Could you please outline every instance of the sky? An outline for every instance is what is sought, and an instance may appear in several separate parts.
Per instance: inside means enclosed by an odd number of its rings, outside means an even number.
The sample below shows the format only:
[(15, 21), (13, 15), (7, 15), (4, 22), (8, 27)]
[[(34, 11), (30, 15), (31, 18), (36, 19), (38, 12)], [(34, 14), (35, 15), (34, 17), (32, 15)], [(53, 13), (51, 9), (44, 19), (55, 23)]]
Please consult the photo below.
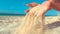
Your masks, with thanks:
[[(37, 4), (40, 4), (46, 0), (0, 0), (0, 13), (6, 13), (19, 14), (26, 14), (25, 10), (29, 9), (29, 7), (25, 5), (33, 2), (39, 3)], [(49, 10), (46, 14), (47, 15), (57, 15), (57, 13), (60, 13), (56, 10), (52, 9), (53, 10)]]

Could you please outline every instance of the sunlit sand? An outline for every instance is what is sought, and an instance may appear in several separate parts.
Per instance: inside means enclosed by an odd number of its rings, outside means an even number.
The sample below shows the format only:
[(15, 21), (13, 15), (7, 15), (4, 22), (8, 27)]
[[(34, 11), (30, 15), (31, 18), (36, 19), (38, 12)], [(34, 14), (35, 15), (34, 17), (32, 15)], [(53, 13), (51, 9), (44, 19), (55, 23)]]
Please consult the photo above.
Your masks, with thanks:
[[(18, 34), (19, 33), (20, 34), (20, 31), (19, 31), (21, 26), (21, 22), (23, 25), (24, 23), (22, 23), (23, 21), (24, 16), (0, 16), (0, 25), (1, 25), (2, 22), (5, 23), (5, 25), (7, 25), (7, 26), (5, 26), (3, 28), (0, 26), (0, 34), (4, 33), (4, 34), (8, 34), (9, 32), (12, 34), (14, 33), (15, 34), (15, 33)], [(46, 24), (46, 34), (59, 34), (60, 33), (60, 27), (57, 26), (57, 27), (53, 24), (53, 25), (48, 25), (51, 24), (55, 22), (59, 23), (57, 21), (60, 21), (60, 16), (45, 16), (45, 24)], [(8, 21), (8, 23), (11, 23), (11, 24), (7, 25), (6, 21)], [(18, 26), (16, 25), (14, 26), (14, 23), (19, 25)], [(16, 33), (18, 31), (18, 33)], [(37, 33), (36, 31), (35, 33)], [(12, 21), (12, 22), (9, 22)], [(9, 19), (11, 19), (9, 20)], [(10, 25), (12, 25), (10, 26)], [(6, 29), (6, 28), (8, 28)], [(4, 21), (4, 22), (3, 21)], [(3, 25), (3, 24), (2, 24)]]

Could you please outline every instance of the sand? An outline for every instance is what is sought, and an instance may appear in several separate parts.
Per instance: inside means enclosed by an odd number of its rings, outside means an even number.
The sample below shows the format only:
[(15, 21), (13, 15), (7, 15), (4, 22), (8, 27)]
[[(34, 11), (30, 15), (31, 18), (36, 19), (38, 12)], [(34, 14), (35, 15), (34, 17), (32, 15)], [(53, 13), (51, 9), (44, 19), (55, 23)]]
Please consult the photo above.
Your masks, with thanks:
[[(22, 26), (20, 26), (23, 20), (24, 16), (0, 16), (0, 34), (12, 34), (16, 32), (17, 31), (18, 31), (17, 29), (21, 27)], [(45, 19), (46, 33), (47, 34), (60, 34), (60, 26), (59, 28), (60, 24), (60, 16), (46, 16)], [(16, 34), (18, 34), (17, 32)], [(21, 32), (19, 32), (19, 33), (20, 33)]]

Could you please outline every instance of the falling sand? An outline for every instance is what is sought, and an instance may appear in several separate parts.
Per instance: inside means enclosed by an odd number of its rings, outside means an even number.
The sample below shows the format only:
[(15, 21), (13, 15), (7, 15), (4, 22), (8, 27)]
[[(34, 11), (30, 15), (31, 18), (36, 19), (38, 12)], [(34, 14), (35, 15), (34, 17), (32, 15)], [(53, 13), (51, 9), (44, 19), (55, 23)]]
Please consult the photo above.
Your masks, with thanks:
[[(41, 6), (39, 6), (41, 5), (37, 6), (31, 9), (29, 13), (27, 13), (27, 15), (25, 17), (23, 22), (22, 23), (20, 29), (19, 27), (16, 33), (17, 34), (44, 34), (44, 29), (45, 31), (44, 24), (45, 26), (44, 21), (44, 15), (42, 15), (43, 12)], [(38, 13), (38, 11), (39, 11), (39, 12)]]

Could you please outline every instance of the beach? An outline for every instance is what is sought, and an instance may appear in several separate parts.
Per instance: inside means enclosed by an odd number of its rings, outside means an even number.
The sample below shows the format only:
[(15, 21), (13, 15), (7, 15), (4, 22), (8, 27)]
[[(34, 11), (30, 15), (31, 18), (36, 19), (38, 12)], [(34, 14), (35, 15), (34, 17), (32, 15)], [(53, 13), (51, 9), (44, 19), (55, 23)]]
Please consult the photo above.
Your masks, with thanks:
[[(20, 26), (23, 21), (24, 17), (25, 16), (0, 16), (0, 34), (12, 34), (17, 31), (17, 28), (22, 27)], [(45, 24), (46, 30), (46, 34), (59, 34), (60, 33), (59, 29), (60, 31), (60, 16), (45, 16)]]

